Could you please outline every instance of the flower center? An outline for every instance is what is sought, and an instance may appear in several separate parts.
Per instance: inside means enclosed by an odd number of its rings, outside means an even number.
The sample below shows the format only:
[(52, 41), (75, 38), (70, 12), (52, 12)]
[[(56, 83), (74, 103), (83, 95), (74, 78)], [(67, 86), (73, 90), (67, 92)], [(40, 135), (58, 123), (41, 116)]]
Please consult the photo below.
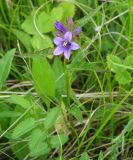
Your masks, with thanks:
[(70, 43), (68, 41), (64, 41), (63, 43), (63, 47), (69, 46)]

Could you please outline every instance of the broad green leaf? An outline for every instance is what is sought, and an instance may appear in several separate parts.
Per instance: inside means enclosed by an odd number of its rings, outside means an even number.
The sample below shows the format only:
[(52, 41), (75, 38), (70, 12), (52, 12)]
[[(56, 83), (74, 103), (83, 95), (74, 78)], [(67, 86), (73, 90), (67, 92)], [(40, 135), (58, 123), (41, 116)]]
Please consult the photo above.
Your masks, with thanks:
[(40, 31), (43, 33), (47, 33), (51, 31), (52, 29), (50, 28), (54, 27), (52, 25), (52, 21), (53, 20), (49, 21), (50, 19), (50, 15), (45, 12), (44, 10), (42, 13), (41, 11), (41, 13), (38, 17), (38, 22)]
[(85, 151), (81, 156), (79, 160), (90, 160), (90, 159), (87, 153)]
[(30, 40), (31, 42), (31, 37), (26, 33), (22, 31), (15, 29), (12, 30), (13, 33), (17, 38), (24, 46), (27, 50), (27, 51), (31, 52), (32, 50), (32, 46)]
[(120, 84), (124, 85), (130, 83), (132, 80), (131, 74), (127, 71), (125, 70), (126, 71), (121, 71), (117, 73), (116, 72), (115, 78)]
[(60, 2), (59, 8), (60, 6), (63, 10), (63, 20), (65, 20), (70, 17), (73, 17), (75, 13), (75, 5), (73, 3), (69, 2), (62, 2), (61, 4)]
[(23, 30), (29, 34), (34, 35), (37, 33), (34, 23), (34, 18), (33, 20), (34, 16), (32, 15), (30, 16), (28, 16), (22, 24), (21, 26)]
[(122, 64), (122, 63), (120, 58), (114, 55), (108, 55), (107, 58), (107, 63), (110, 70), (111, 68), (111, 71), (115, 73), (119, 72), (123, 70), (124, 69), (120, 66), (118, 66)]
[(46, 154), (50, 151), (50, 149), (47, 144), (48, 143), (42, 142), (45, 140), (46, 136), (40, 129), (35, 129), (37, 130), (34, 130), (30, 136), (29, 145), (30, 152), (30, 156), (40, 156)]
[(30, 131), (34, 128), (35, 128), (35, 122), (33, 118), (28, 118), (26, 119), (21, 122), (15, 127), (13, 131), (12, 136), (13, 139), (17, 139), (26, 133)]
[(54, 19), (54, 23), (56, 21), (60, 21), (62, 17), (63, 13), (63, 9), (59, 7), (55, 8), (53, 8), (51, 12), (51, 18)]
[(58, 148), (65, 144), (68, 140), (68, 136), (64, 134), (59, 134), (61, 135), (57, 135), (52, 137), (51, 136), (50, 143), (53, 149), (54, 148)]
[(13, 50), (10, 50), (5, 54), (3, 58), (0, 59), (0, 89), (1, 89), (6, 79), (7, 79), (10, 72), (12, 62), (16, 49), (11, 49)]
[(30, 150), (30, 155), (31, 157), (38, 156), (36, 157), (41, 156), (47, 154), (50, 152), (50, 149), (47, 143), (46, 142), (42, 143), (44, 142), (40, 143), (42, 142), (38, 143), (36, 147), (31, 151)]
[(61, 95), (65, 93), (66, 89), (66, 80), (64, 72), (64, 68), (62, 63), (60, 59), (59, 58), (55, 58), (54, 61), (53, 65), (53, 69), (55, 73), (56, 79), (56, 94), (57, 98), (61, 99)]
[(12, 95), (10, 98), (10, 101), (18, 105), (19, 105), (25, 109), (26, 109), (31, 105), (29, 101), (24, 98), (24, 97), (16, 95)]
[(47, 33), (53, 30), (54, 30), (54, 24), (57, 19), (58, 21), (61, 20), (63, 13), (63, 9), (58, 7), (59, 8), (53, 8), (53, 10), (49, 14), (44, 11), (38, 16), (38, 20), (39, 28), (42, 33)]
[(36, 36), (35, 34), (31, 40), (31, 43), (34, 49), (37, 50), (42, 50), (48, 48), (53, 48), (53, 44), (51, 40), (48, 36), (44, 35), (43, 36), (42, 38), (40, 35), (36, 34)]
[(32, 68), (33, 78), (35, 86), (35, 88), (38, 93), (41, 97), (41, 98), (46, 100), (47, 99), (48, 101), (47, 97), (53, 97), (54, 99), (55, 93), (55, 75), (50, 65), (47, 60), (47, 59), (40, 57), (38, 57), (33, 59)]
[(70, 109), (70, 113), (79, 121), (82, 123), (83, 122), (83, 118), (81, 110), (76, 106), (75, 106)]
[(56, 108), (52, 108), (49, 113), (48, 113), (44, 122), (45, 129), (49, 129), (49, 128), (53, 127), (53, 126), (55, 123), (59, 115), (60, 110), (59, 107), (54, 107)]
[(133, 55), (130, 55), (125, 58), (124, 63), (125, 65), (133, 68)]

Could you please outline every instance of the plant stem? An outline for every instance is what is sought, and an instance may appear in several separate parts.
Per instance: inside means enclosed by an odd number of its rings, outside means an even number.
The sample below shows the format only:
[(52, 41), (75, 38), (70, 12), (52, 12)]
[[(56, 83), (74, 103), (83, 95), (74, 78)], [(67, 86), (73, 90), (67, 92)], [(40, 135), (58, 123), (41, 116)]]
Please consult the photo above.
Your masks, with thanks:
[(66, 65), (67, 63), (67, 61), (64, 57), (64, 67), (66, 78), (66, 87), (67, 101), (67, 108), (70, 109), (70, 96), (71, 82), (70, 83), (71, 79), (71, 77), (70, 79), (71, 75), (67, 69)]
[(67, 88), (67, 106), (69, 110), (70, 107), (70, 74), (67, 70), (66, 76), (66, 80)]

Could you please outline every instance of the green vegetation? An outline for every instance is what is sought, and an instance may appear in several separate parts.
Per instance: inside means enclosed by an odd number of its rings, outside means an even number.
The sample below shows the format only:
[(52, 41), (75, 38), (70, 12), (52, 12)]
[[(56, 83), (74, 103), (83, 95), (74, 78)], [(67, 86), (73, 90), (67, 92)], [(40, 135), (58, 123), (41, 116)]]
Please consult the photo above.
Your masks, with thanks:
[[(53, 0), (6, 0), (4, 1), (0, 0), (0, 7), (0, 90), (0, 159), (19, 160), (110, 160), (133, 160), (133, 0), (68, 0), (67, 1)], [(65, 59), (63, 55), (55, 56), (53, 54), (55, 47), (53, 40), (56, 36), (55, 22), (58, 21), (67, 26), (67, 19), (72, 17), (74, 21), (74, 27), (78, 26), (82, 26), (82, 32), (78, 37), (73, 37), (74, 40), (81, 48), (71, 52), (71, 56), (70, 60)]]

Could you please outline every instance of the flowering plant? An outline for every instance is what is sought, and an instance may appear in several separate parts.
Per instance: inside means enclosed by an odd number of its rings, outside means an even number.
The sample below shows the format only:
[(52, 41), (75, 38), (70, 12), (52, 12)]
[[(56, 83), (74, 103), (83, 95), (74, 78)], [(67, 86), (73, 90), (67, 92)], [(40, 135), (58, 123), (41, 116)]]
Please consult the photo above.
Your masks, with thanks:
[(65, 58), (69, 60), (71, 55), (71, 50), (76, 50), (80, 48), (80, 46), (76, 43), (72, 41), (73, 37), (74, 37), (78, 36), (81, 32), (82, 31), (80, 26), (79, 26), (74, 29), (73, 28), (74, 23), (73, 22), (72, 18), (68, 18), (67, 23), (67, 27), (64, 26), (61, 22), (57, 21), (55, 23), (55, 28), (58, 30), (56, 34), (56, 39), (55, 37), (54, 42), (57, 46), (57, 47), (54, 51), (54, 55), (57, 55), (64, 54)]

